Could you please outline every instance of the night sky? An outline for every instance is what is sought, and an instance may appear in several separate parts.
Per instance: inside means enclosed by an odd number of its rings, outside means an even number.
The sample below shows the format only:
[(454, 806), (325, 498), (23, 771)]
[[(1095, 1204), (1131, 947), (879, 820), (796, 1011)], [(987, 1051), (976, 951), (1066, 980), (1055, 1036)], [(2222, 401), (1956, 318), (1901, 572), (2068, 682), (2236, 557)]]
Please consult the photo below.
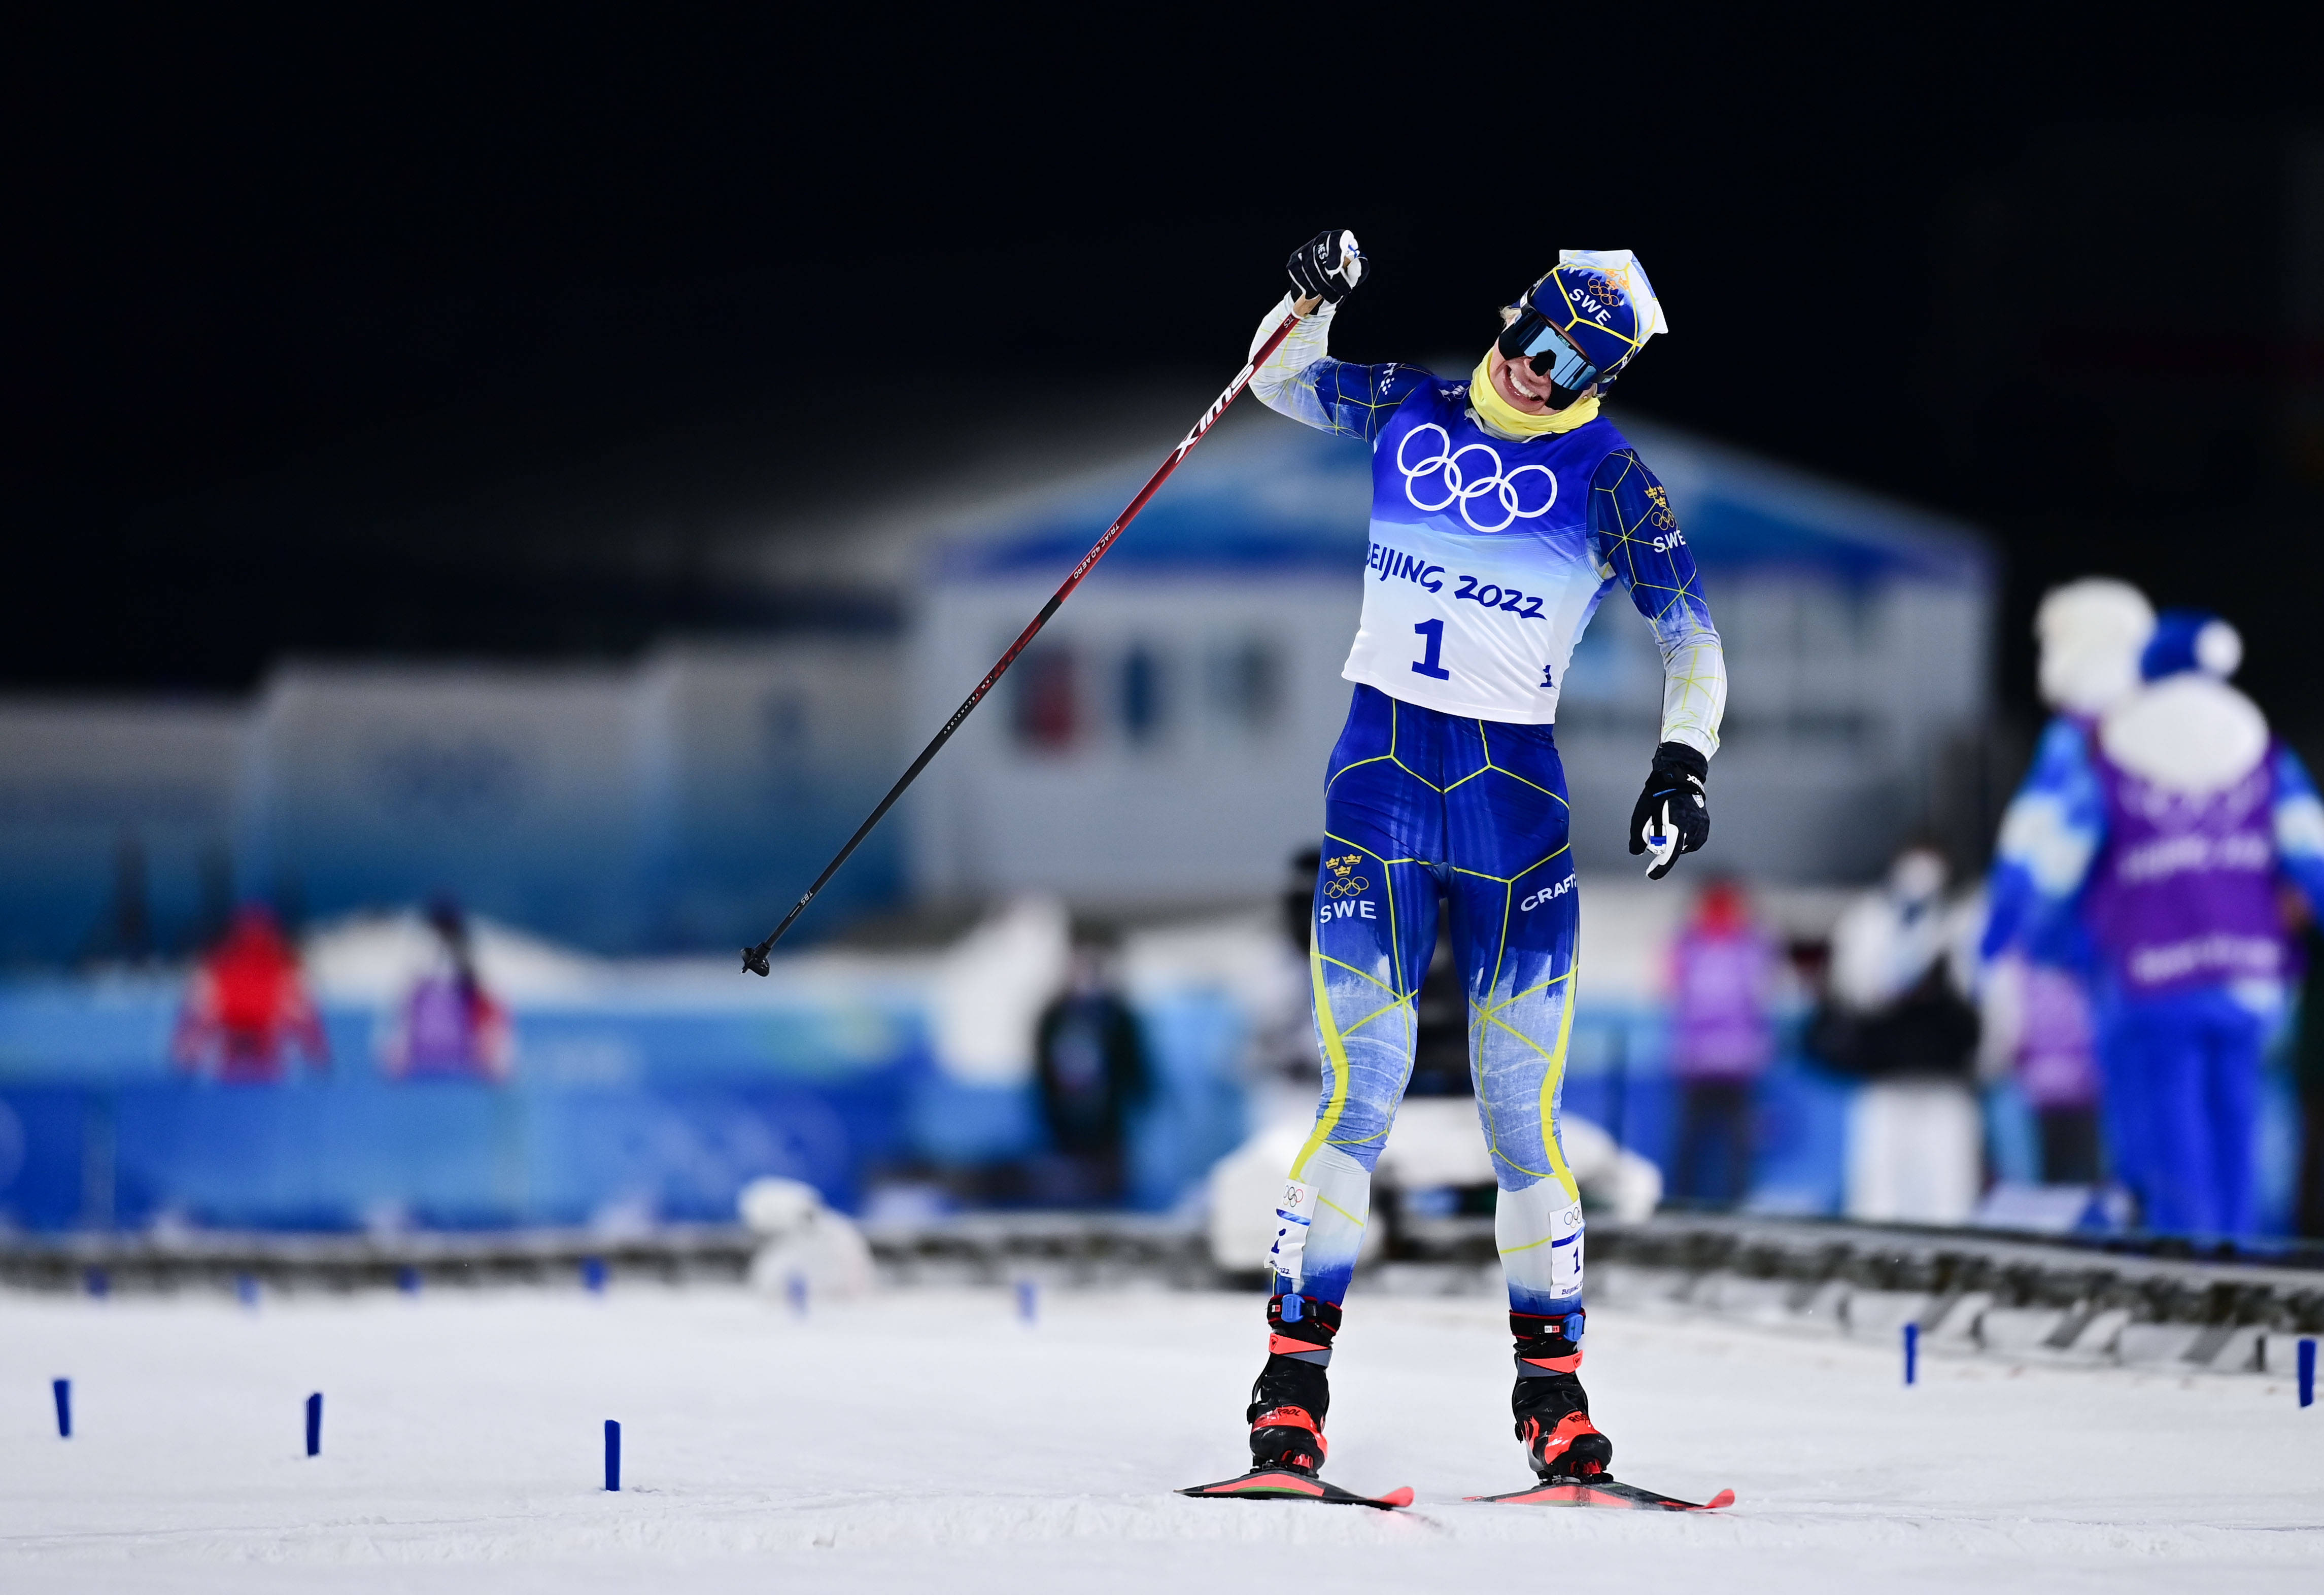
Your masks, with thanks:
[(1675, 323), (1621, 389), (1638, 410), (1983, 521), (2006, 553), (2013, 638), (2043, 584), (2099, 567), (2230, 611), (2253, 643), (2247, 682), (2280, 716), (2307, 710), (2324, 475), (2324, 173), (2318, 37), (2170, 7), (2086, 8), (2073, 23), (1952, 11), (1907, 32), (1837, 8), (1784, 23), (1658, 22), (1650, 9), (1538, 5), (1443, 28), (1443, 8), (1304, 10), (1188, 29), (1178, 10), (961, 14), (933, 29), (895, 12), (856, 32), (767, 7), (752, 26), (571, 5), (428, 23), (385, 13), (270, 18), (18, 24), (7, 63), (5, 501), (11, 578), (0, 592), (0, 686), (238, 691), (283, 651), (616, 654), (668, 630), (796, 622), (814, 595), (735, 595), (677, 552), (621, 548), (626, 530), (390, 538), (366, 527), (484, 493), (503, 503), (646, 440), (687, 437), (779, 473), (798, 433), (769, 419), (873, 401), (936, 423), (1038, 385), (1223, 380), (1293, 246), (1326, 225), (1355, 228), (1378, 272), (1339, 324), (1336, 353), (1416, 359), (1482, 345), (1502, 304), (1570, 244), (1636, 248)]

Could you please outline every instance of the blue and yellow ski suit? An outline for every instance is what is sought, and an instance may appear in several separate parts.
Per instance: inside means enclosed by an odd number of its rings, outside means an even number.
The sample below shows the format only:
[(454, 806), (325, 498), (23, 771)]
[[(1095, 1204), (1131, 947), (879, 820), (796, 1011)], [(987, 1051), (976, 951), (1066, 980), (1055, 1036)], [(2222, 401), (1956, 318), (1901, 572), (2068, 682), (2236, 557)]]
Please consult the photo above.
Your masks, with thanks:
[(1336, 1304), (1343, 1298), (1368, 1219), (1370, 1175), (1386, 1143), (1413, 1064), (1416, 991), (1443, 931), (1466, 982), (1471, 1065), (1480, 1120), (1499, 1187), (1496, 1230), (1513, 1311), (1567, 1314), (1582, 1304), (1583, 1220), (1577, 1185), (1561, 1148), (1557, 1120), (1572, 1018), (1578, 917), (1567, 795), (1552, 724), (1567, 660), (1600, 601), (1618, 583), (1654, 629), (1666, 665), (1663, 738), (1713, 753), (1726, 693), (1723, 655), (1685, 542), (1661, 485), (1611, 423), (1593, 417), (1555, 435), (1515, 438), (1480, 420), (1465, 380), (1443, 380), (1411, 365), (1352, 365), (1328, 357), (1328, 311), (1305, 318), (1255, 376), (1253, 392), (1281, 414), (1372, 446), (1374, 490), (1363, 622), (1344, 674), (1356, 684), (1347, 723), (1329, 763), (1311, 972), (1323, 1080), (1313, 1129), (1291, 1166), (1278, 1213), (1276, 1291)]

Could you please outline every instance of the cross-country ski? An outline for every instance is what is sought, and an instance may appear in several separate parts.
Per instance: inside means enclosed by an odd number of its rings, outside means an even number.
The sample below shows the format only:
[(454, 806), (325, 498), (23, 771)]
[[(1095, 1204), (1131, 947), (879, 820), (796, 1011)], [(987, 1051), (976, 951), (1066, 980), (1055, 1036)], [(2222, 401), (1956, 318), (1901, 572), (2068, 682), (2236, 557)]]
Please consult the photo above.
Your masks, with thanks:
[(1584, 1480), (1557, 1480), (1544, 1481), (1528, 1489), (1465, 1498), (1484, 1502), (1535, 1506), (1675, 1511), (1714, 1511), (1734, 1505), (1737, 1497), (1731, 1489), (1722, 1490), (1705, 1502), (1694, 1503), (1659, 1494), (1605, 1476)]
[(1305, 1501), (1337, 1505), (1351, 1505), (1392, 1509), (1411, 1505), (1414, 1498), (1410, 1487), (1400, 1487), (1379, 1496), (1360, 1495), (1308, 1473), (1279, 1468), (1256, 1468), (1234, 1478), (1208, 1484), (1181, 1488), (1176, 1493), (1194, 1498)]

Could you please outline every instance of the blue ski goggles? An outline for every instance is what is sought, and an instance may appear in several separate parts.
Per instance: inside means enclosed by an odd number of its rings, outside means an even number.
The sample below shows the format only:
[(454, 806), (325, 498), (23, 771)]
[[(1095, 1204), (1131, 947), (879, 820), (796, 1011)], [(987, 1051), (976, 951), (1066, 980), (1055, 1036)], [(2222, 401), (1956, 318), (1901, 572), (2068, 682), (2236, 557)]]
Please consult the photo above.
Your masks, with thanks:
[(1536, 375), (1547, 378), (1557, 391), (1577, 394), (1601, 378), (1601, 371), (1541, 311), (1527, 306), (1501, 332), (1496, 345), (1506, 360), (1526, 359)]

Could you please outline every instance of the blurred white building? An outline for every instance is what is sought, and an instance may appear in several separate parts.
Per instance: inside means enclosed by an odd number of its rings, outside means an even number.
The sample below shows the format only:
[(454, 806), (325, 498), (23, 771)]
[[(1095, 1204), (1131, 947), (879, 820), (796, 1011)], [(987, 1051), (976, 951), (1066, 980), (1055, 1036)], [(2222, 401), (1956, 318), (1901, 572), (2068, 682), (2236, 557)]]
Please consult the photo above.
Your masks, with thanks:
[[(636, 952), (753, 941), (821, 867), (894, 778), (899, 762), (899, 646), (889, 637), (671, 643), (625, 667), (285, 662), (246, 703), (195, 705), (135, 701), (0, 704), (0, 963), (180, 950), (237, 895), (266, 895), (292, 913), (328, 916), (450, 895), (486, 915), (600, 952)], [(891, 906), (903, 894), (901, 837), (895, 830), (869, 843), (828, 897), (836, 917)]]
[[(980, 477), (867, 487), (859, 516), (768, 535), (768, 581), (812, 551), (817, 579), (903, 594), (908, 620), (899, 632), (673, 642), (624, 666), (284, 663), (244, 703), (0, 703), (0, 963), (183, 946), (233, 894), (265, 893), (313, 915), (409, 903), (441, 890), (507, 922), (605, 953), (738, 945), (764, 932), (990, 666), (1157, 462), (1160, 442), (1070, 475), (1055, 456), (984, 462)], [(1274, 890), (1288, 856), (1320, 833), (1322, 772), (1351, 691), (1339, 674), (1360, 605), (1369, 493), (1367, 450), (1255, 410), (1232, 416), (1186, 463), (825, 895), (809, 936), (898, 904), (1054, 892), (1075, 906), (1119, 910), (1248, 899)], [(1777, 882), (1864, 879), (1930, 808), (1945, 748), (1986, 717), (1993, 579), (1988, 554), (1970, 530), (1689, 438), (1624, 420), (1672, 493), (1727, 644), (1732, 698), (1714, 776), (1711, 862)], [(1601, 608), (1568, 674), (1558, 729), (1576, 810), (1575, 854), (1584, 871), (1631, 868), (1620, 834), (1656, 735), (1661, 671), (1649, 631), (1618, 595)]]

